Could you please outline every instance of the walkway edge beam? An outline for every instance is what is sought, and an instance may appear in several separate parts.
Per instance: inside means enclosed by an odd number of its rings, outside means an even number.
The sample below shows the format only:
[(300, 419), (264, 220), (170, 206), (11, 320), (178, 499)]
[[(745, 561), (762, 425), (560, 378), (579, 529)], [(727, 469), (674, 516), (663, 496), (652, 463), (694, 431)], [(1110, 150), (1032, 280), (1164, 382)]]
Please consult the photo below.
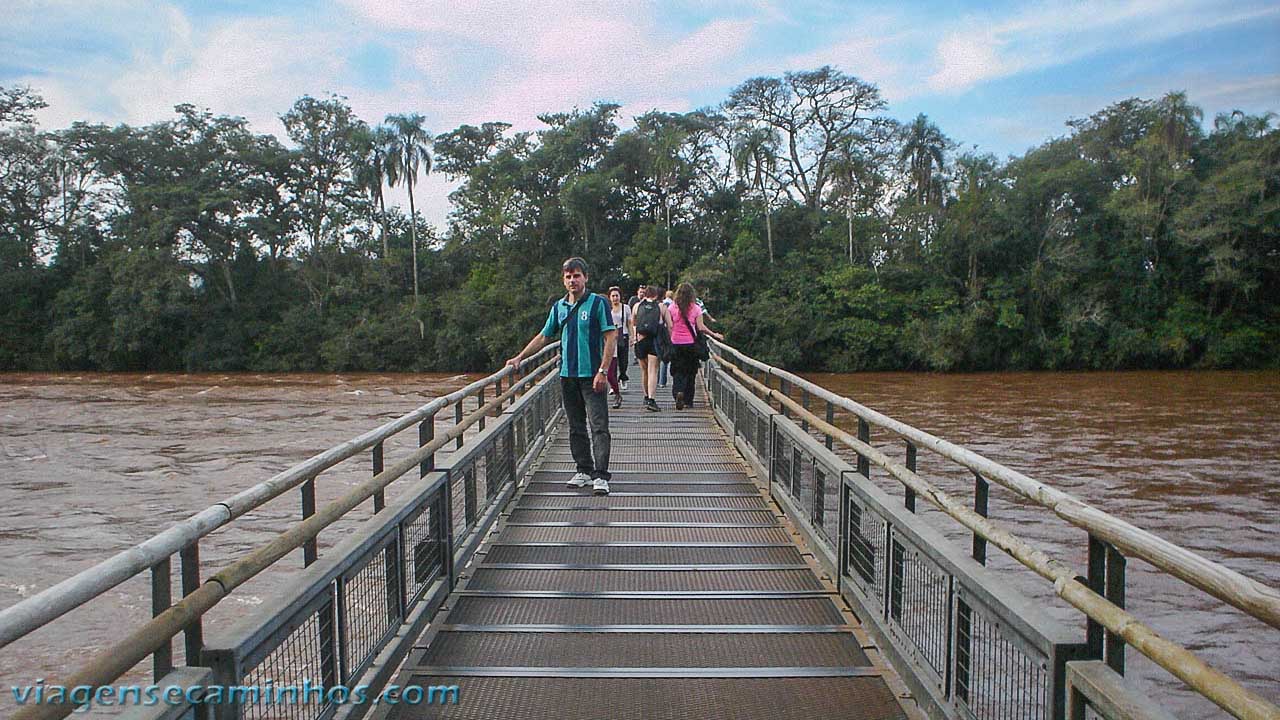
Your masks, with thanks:
[[(68, 578), (0, 612), (0, 649), (155, 565), (226, 524), (323, 472), (409, 427), (430, 417), (442, 409), (516, 371), (508, 367), (474, 382), (452, 393), (437, 398), (403, 416), (316, 455), (264, 481), (179, 522), (146, 540)], [(522, 371), (544, 355), (557, 351), (560, 345), (556, 341), (521, 363)]]
[(856, 415), (869, 423), (881, 427), (953, 461), (1050, 510), (1067, 522), (1158, 568), (1280, 630), (1280, 591), (1246, 576), (1091, 506), (1069, 494), (1051, 487), (966, 449), (884, 415), (791, 373), (755, 360), (735, 349), (713, 339), (714, 346), (737, 357), (741, 362), (787, 382)]

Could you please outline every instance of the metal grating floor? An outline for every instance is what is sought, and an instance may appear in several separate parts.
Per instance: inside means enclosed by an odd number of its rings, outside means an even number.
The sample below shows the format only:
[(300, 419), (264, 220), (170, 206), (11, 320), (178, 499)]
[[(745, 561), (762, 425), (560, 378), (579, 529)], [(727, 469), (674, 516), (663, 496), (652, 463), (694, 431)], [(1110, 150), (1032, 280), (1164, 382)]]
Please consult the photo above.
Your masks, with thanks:
[(503, 563), (593, 565), (682, 565), (755, 564), (774, 565), (783, 564), (802, 565), (804, 560), (795, 547), (706, 547), (584, 546), (580, 545), (540, 546), (494, 545), (489, 548), (485, 563)]
[(831, 718), (903, 718), (898, 702), (880, 677), (735, 678), (559, 678), (430, 676), (409, 671), (403, 679), (405, 684), (459, 686), (458, 704), (440, 705), (396, 706), (392, 718), (456, 718), (460, 720), (543, 720), (547, 718), (593, 718), (615, 720), (680, 720), (726, 718), (733, 720), (817, 720)]
[(872, 665), (835, 602), (835, 593), (812, 570), (705, 405), (678, 412), (647, 413), (632, 405), (611, 413), (613, 494), (604, 498), (563, 486), (574, 470), (563, 428), (470, 567), (461, 570), (459, 587), (444, 612), (419, 640), (395, 682), (403, 686), (457, 685), (456, 703), (397, 705), (374, 717), (405, 718), (733, 718), (806, 719), (823, 717), (906, 718), (905, 713), (877, 667)]

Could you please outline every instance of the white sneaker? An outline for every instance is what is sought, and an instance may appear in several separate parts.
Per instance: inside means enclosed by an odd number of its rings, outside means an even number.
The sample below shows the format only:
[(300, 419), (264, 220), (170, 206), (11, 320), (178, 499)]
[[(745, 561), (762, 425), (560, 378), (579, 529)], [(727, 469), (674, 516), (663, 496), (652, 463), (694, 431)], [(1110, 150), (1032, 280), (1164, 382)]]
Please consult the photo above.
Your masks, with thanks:
[(603, 478), (596, 478), (593, 482), (593, 493), (596, 495), (609, 495), (609, 486), (608, 481)]
[(624, 391), (624, 392), (628, 390), (628, 385), (627, 381), (622, 381), (620, 385), (621, 390)]
[(573, 488), (582, 488), (587, 486), (592, 481), (589, 475), (585, 473), (577, 472), (571, 479), (566, 482), (566, 486)]

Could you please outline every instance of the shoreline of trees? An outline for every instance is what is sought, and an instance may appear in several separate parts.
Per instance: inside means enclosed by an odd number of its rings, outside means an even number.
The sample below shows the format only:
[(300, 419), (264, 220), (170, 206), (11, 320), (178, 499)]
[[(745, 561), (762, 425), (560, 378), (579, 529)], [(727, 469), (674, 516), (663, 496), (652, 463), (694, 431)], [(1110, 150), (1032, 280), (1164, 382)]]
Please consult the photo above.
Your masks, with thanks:
[[(43, 101), (29, 88), (0, 89), (0, 370), (473, 371), (494, 368), (538, 323), (559, 289), (555, 270), (565, 255), (583, 255), (592, 264), (593, 285), (695, 282), (733, 344), (775, 365), (810, 371), (1190, 368), (1280, 367), (1280, 134), (1271, 115), (1221, 114), (1206, 133), (1200, 111), (1182, 94), (1124, 100), (1066, 124), (1070, 132), (1008, 160), (963, 150), (923, 115), (906, 124), (890, 119), (876, 87), (831, 67), (744, 81), (721, 105), (688, 113), (648, 112), (623, 131), (613, 104), (542, 115), (544, 130), (517, 133), (500, 121), (430, 135), (420, 114), (400, 114), (375, 127), (356, 117), (342, 97), (301, 98), (282, 117), (290, 144), (252, 131), (244, 120), (179, 104), (174, 118), (142, 127), (85, 124), (47, 132), (33, 122)], [(435, 171), (459, 182), (446, 229), (435, 229), (418, 217), (411, 198), (421, 173)], [(384, 187), (407, 184), (411, 213), (385, 207)]]

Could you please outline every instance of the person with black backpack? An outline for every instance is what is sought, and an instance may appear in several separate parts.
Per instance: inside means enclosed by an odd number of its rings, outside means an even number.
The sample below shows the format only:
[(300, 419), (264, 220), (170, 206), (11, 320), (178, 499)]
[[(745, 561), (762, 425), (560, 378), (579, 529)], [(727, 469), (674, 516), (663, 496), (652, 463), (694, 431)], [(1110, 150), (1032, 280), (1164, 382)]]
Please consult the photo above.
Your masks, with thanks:
[(641, 368), (641, 379), (645, 397), (644, 405), (647, 410), (654, 412), (661, 411), (655, 400), (658, 377), (658, 369), (664, 344), (669, 342), (668, 334), (671, 323), (669, 311), (658, 299), (658, 290), (656, 286), (646, 286), (644, 300), (636, 304), (633, 318), (636, 336), (635, 354)]

